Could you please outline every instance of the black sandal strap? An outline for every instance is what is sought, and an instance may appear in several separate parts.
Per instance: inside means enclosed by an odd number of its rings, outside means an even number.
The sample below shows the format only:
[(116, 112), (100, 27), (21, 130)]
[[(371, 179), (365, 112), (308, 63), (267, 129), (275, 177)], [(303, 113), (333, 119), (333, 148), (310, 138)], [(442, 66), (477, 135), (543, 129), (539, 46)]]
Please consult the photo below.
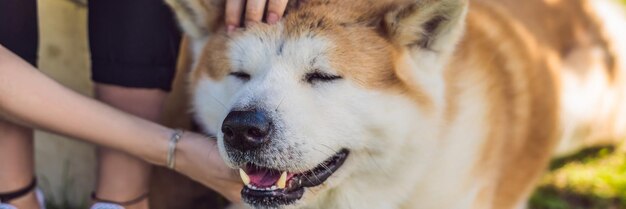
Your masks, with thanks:
[(0, 202), (5, 203), (7, 203), (11, 201), (12, 200), (17, 199), (26, 195), (36, 188), (37, 184), (37, 179), (35, 178), (33, 178), (32, 182), (27, 186), (23, 188), (16, 191), (5, 193), (0, 193)]
[(96, 202), (107, 203), (114, 204), (122, 206), (128, 206), (133, 205), (140, 202), (149, 196), (149, 193), (146, 193), (136, 198), (129, 201), (123, 202), (118, 202), (104, 199), (98, 198), (95, 192), (93, 192), (91, 196), (92, 200)]

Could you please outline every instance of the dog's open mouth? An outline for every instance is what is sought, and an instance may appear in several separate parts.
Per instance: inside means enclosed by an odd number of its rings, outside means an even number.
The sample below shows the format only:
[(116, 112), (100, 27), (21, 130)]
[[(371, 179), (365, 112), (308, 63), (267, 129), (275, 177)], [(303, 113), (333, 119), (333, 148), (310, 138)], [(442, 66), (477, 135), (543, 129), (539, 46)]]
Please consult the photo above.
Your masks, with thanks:
[(276, 207), (282, 205), (287, 205), (292, 204), (303, 196), (305, 187), (314, 187), (322, 184), (336, 171), (341, 167), (349, 155), (349, 151), (344, 149), (322, 163), (315, 168), (311, 170), (300, 173), (294, 173), (268, 168), (259, 167), (253, 164), (248, 164), (240, 169), (240, 174), (245, 186), (242, 192), (243, 200), (249, 204), (270, 207)]

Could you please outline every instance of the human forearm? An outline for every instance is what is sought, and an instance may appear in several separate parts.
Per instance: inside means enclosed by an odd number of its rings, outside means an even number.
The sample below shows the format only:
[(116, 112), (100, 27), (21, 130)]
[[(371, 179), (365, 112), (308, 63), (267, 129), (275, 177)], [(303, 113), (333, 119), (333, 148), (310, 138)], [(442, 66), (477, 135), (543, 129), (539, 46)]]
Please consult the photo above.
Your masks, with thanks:
[[(0, 112), (31, 126), (44, 129), (115, 149), (120, 150), (139, 157), (153, 164), (162, 166), (166, 164), (168, 142), (174, 131), (159, 125), (122, 112), (74, 92), (53, 81), (0, 46)], [(216, 142), (194, 133), (186, 133), (181, 140), (176, 151), (176, 170), (218, 191), (233, 201), (240, 201), (239, 192), (243, 186), (233, 171), (225, 165), (218, 152)]]
[(82, 139), (97, 144), (125, 151), (143, 158), (153, 163), (161, 165), (165, 162), (165, 155), (167, 147), (167, 140), (171, 131), (166, 128), (124, 113), (76, 93), (64, 87), (45, 76), (31, 66), (21, 60), (6, 49), (0, 46), (0, 111), (11, 118), (15, 118), (28, 125)]

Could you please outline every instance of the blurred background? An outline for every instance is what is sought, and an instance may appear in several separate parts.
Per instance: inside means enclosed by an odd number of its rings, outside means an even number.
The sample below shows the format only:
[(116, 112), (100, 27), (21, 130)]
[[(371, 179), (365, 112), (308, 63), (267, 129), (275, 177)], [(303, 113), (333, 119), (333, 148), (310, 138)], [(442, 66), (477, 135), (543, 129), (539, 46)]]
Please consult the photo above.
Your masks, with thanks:
[[(67, 86), (85, 95), (91, 95), (89, 52), (87, 40), (86, 1), (78, 0), (39, 0), (40, 47), (39, 54), (39, 66), (44, 73)], [(36, 167), (40, 185), (47, 197), (50, 209), (88, 208), (89, 194), (93, 191), (95, 175), (95, 155), (93, 146), (47, 133), (36, 132)]]
[[(626, 209), (626, 149), (617, 147), (608, 146), (588, 149), (579, 153), (555, 160), (550, 167), (550, 170), (540, 182), (540, 187), (531, 199), (530, 205), (532, 209)], [(41, 40), (39, 65), (42, 71), (67, 86), (85, 95), (91, 95), (88, 46), (86, 38), (87, 33), (86, 18), (86, 2), (82, 0), (38, 0), (39, 5)], [(86, 208), (89, 200), (89, 195), (93, 189), (95, 176), (95, 156), (93, 146), (70, 140), (51, 134), (38, 132), (36, 146), (37, 173), (42, 188), (47, 195), (50, 209)]]

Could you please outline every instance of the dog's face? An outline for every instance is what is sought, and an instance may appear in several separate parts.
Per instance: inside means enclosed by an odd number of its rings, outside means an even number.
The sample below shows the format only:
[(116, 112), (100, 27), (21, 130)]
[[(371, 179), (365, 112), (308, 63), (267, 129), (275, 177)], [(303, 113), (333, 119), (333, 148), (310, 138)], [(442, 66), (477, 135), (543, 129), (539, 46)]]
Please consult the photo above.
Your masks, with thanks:
[[(255, 24), (228, 35), (219, 29), (210, 36), (196, 41), (199, 46), (194, 70), (191, 74), (191, 90), (196, 118), (207, 132), (217, 134), (221, 153), (229, 165), (240, 170), (243, 181), (247, 184), (242, 193), (245, 202), (257, 208), (288, 208), (308, 205), (351, 179), (370, 173), (391, 156), (390, 150), (399, 150), (410, 139), (425, 137), (423, 142), (428, 143), (428, 129), (433, 127), (432, 123), (433, 93), (421, 85), (436, 86), (437, 82), (416, 84), (415, 80), (438, 79), (435, 73), (414, 74), (408, 70), (417, 68), (407, 46), (400, 44), (393, 39), (394, 20), (386, 20), (385, 15), (395, 12), (389, 4), (368, 5), (363, 2), (347, 6), (346, 1), (322, 4), (312, 3), (293, 10), (278, 25)], [(419, 38), (410, 44), (427, 45), (429, 40)], [(424, 135), (416, 135), (416, 130), (423, 130)]]
[[(293, 33), (284, 23), (276, 26), (256, 25), (229, 37), (217, 37), (207, 45), (205, 52), (207, 71), (198, 73), (194, 89), (194, 106), (197, 118), (208, 131), (217, 134), (222, 154), (229, 164), (236, 168), (242, 168), (251, 181), (251, 188), (246, 188), (244, 199), (251, 203), (271, 206), (293, 203), (302, 197), (306, 187), (324, 187), (331, 188), (353, 173), (359, 162), (368, 160), (362, 152), (379, 153), (398, 142), (389, 140), (403, 140), (410, 124), (406, 124), (405, 115), (419, 116), (416, 112), (417, 105), (394, 90), (401, 83), (395, 75), (392, 59), (394, 55), (393, 47), (372, 29), (357, 27), (353, 28), (329, 25), (324, 30)], [(278, 191), (277, 182), (286, 171), (286, 192)], [(273, 197), (275, 201), (252, 196)], [(272, 191), (256, 192), (267, 188)]]

